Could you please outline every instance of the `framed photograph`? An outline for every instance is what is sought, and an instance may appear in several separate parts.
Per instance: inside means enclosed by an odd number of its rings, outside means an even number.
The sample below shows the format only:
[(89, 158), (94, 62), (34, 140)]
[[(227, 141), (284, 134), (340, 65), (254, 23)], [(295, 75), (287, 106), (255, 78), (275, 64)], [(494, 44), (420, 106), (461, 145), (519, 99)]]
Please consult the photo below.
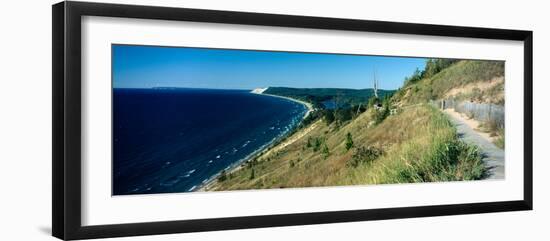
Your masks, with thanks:
[(525, 210), (532, 210), (532, 31), (526, 31), (314, 17), (65, 1), (53, 5), (53, 235), (61, 239), (79, 239), (297, 225)]

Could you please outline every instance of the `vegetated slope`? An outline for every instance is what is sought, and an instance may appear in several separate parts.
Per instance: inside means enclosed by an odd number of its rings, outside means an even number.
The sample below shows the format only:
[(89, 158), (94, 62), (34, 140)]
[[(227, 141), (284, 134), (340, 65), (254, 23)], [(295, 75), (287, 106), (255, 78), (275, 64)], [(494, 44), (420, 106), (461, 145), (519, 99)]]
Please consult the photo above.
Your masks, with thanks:
[[(457, 89), (484, 83), (503, 75), (503, 64), (483, 61), (456, 61), (428, 74), (422, 74), (418, 70), (416, 80), (410, 81), (389, 100), (396, 111), (390, 116), (383, 110), (371, 108), (345, 122), (327, 121), (326, 116), (320, 115), (284, 140), (280, 144), (243, 164), (240, 169), (230, 173), (224, 173), (222, 179), (207, 188), (207, 190), (226, 190), (347, 185), (470, 180), (482, 179), (487, 175), (481, 154), (477, 147), (469, 145), (459, 140), (455, 128), (445, 115), (428, 103), (430, 99), (446, 98), (451, 93), (457, 94), (454, 98), (466, 98), (469, 92), (452, 92)], [(499, 95), (485, 89), (484, 97), (495, 101)]]
[(336, 123), (328, 124), (321, 119), (293, 135), (301, 136), (283, 148), (270, 151), (242, 165), (240, 169), (225, 176), (223, 181), (218, 181), (209, 190), (222, 190), (301, 187), (361, 184), (394, 183), (425, 182), (451, 180), (467, 180), (480, 179), (484, 174), (484, 167), (477, 149), (460, 142), (452, 125), (443, 115), (428, 104), (412, 107), (397, 114), (390, 116), (378, 125), (372, 123), (376, 110), (371, 110), (362, 114), (344, 126), (338, 127)]
[[(498, 105), (503, 107), (505, 101), (504, 92), (505, 79), (504, 81), (505, 62), (501, 61), (462, 60), (453, 62), (453, 63), (428, 75), (425, 71), (415, 73), (407, 82), (404, 87), (397, 91), (393, 97), (397, 106), (405, 106), (413, 104), (426, 102), (429, 100), (455, 100), (455, 103), (468, 102), (488, 104), (489, 103)], [(501, 115), (495, 114), (500, 108), (493, 108), (488, 105), (473, 107), (470, 104), (470, 109), (460, 108), (462, 113), (472, 118), (474, 114), (484, 116), (491, 116), (494, 118), (486, 119), (477, 119), (480, 123), (476, 130), (488, 133), (494, 144), (503, 149), (504, 147), (504, 132)]]
[(504, 61), (465, 60), (461, 60), (443, 69), (434, 75), (418, 79), (409, 82), (394, 95), (394, 99), (399, 100), (399, 105), (404, 105), (423, 102), (434, 99), (444, 99), (452, 98), (458, 100), (466, 100), (475, 102), (479, 102), (500, 104), (504, 104)]

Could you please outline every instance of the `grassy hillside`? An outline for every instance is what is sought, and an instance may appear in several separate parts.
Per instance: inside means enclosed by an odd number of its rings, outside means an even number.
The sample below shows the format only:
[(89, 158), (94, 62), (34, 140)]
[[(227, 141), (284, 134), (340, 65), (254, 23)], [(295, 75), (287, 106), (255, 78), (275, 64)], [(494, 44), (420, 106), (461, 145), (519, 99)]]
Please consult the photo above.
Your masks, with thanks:
[[(225, 173), (214, 183), (208, 186), (205, 190), (228, 190), (347, 185), (472, 180), (485, 178), (486, 170), (478, 147), (467, 145), (458, 138), (456, 130), (444, 114), (429, 104), (428, 100), (445, 98), (466, 99), (470, 98), (479, 91), (483, 92), (479, 100), (489, 100), (496, 103), (503, 101), (502, 91), (503, 85), (504, 64), (500, 62), (472, 61), (435, 62), (436, 63), (422, 72), (418, 71), (407, 81), (406, 85), (385, 101), (381, 109), (370, 108), (344, 121), (327, 121), (327, 115), (316, 115), (287, 138), (268, 150), (229, 173)], [(279, 94), (291, 97), (299, 90), (273, 89), (271, 94)], [(323, 91), (316, 89), (317, 96), (323, 96)]]
[[(337, 128), (334, 124), (328, 125), (323, 120), (319, 120), (311, 125), (309, 129), (305, 128), (294, 134), (300, 138), (287, 138), (284, 148), (275, 148), (264, 153), (259, 157), (244, 164), (237, 170), (227, 175), (220, 181), (209, 187), (209, 190), (225, 190), (248, 189), (323, 186), (358, 184), (400, 183), (479, 179), (483, 177), (484, 169), (477, 148), (459, 142), (455, 130), (446, 118), (434, 108), (427, 105), (419, 105), (391, 116), (378, 125), (373, 124), (374, 110), (368, 111), (341, 128)], [(352, 143), (350, 148), (349, 139)]]
[[(458, 102), (490, 103), (503, 106), (505, 101), (504, 92), (504, 79), (505, 63), (501, 61), (460, 60), (462, 61), (457, 61), (438, 72), (424, 78), (420, 78), (416, 81), (410, 81), (392, 97), (397, 106), (405, 106), (416, 103), (424, 103), (430, 100), (447, 99), (452, 99)], [(504, 149), (504, 129), (500, 127), (494, 120), (483, 120), (477, 130), (488, 133), (492, 139), (491, 141), (499, 147)]]
[(465, 100), (490, 103), (504, 104), (504, 62), (494, 61), (461, 60), (452, 65), (429, 77), (421, 79), (415, 82), (410, 82), (402, 88), (394, 95), (394, 99), (399, 101), (403, 105), (414, 103), (425, 102), (432, 99), (453, 98), (459, 100)]

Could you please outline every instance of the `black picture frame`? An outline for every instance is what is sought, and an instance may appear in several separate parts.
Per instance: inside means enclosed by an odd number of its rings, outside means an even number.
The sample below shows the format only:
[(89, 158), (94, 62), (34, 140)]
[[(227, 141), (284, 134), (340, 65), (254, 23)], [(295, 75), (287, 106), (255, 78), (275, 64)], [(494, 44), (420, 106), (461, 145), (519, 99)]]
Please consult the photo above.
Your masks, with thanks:
[[(52, 199), (52, 235), (61, 239), (81, 239), (160, 234), (283, 226), (404, 218), (480, 213), (527, 210), (532, 210), (532, 114), (533, 33), (528, 31), (405, 23), (269, 14), (192, 9), (65, 1), (52, 5), (52, 22), (53, 26), (52, 41), (53, 118), (52, 159), (53, 190)], [(523, 199), (510, 201), (394, 208), (289, 214), (156, 222), (141, 222), (136, 219), (136, 223), (92, 226), (82, 226), (81, 218), (81, 129), (81, 21), (82, 16), (95, 16), (167, 20), (270, 26), (357, 31), (434, 36), (443, 36), (522, 41), (524, 45), (524, 189)]]

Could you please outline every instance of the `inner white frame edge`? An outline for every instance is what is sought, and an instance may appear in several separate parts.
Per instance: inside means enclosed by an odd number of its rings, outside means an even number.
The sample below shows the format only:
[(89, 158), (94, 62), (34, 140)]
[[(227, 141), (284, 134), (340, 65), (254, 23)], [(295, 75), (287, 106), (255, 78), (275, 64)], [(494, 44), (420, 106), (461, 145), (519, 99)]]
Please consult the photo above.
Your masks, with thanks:
[[(399, 207), (518, 200), (523, 200), (523, 42), (514, 41), (372, 33), (344, 31), (187, 22), (98, 17), (82, 17), (82, 215), (82, 226), (93, 225), (246, 216)], [(241, 49), (358, 54), (374, 55), (506, 60), (505, 75), (506, 121), (505, 180), (488, 181), (433, 183), (282, 189), (195, 193), (140, 195), (111, 197), (111, 43)]]

